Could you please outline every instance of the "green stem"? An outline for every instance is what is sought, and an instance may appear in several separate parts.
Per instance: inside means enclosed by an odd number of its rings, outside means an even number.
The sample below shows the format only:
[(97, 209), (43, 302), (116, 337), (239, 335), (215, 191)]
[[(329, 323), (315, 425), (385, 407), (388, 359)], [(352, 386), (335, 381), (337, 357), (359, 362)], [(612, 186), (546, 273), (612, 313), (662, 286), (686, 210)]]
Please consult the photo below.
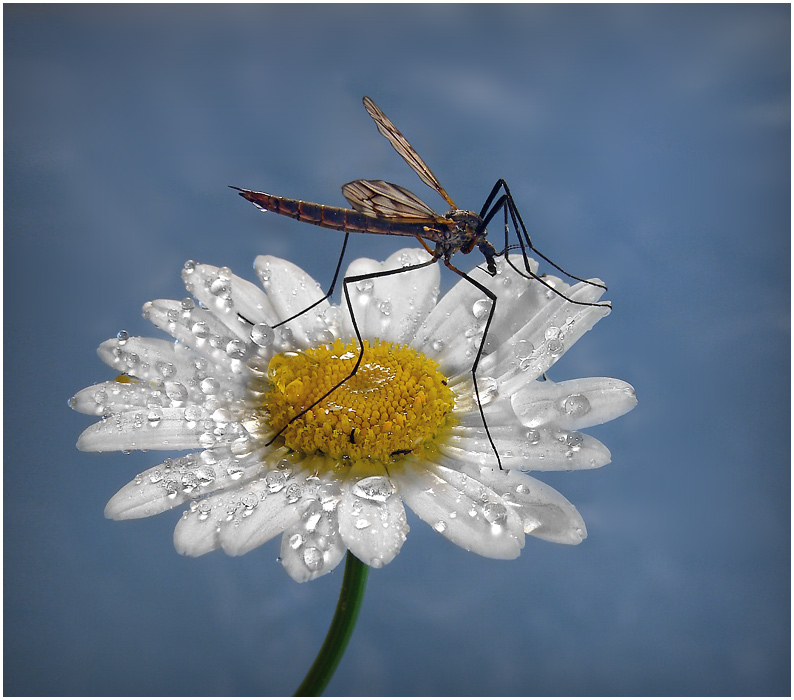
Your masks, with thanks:
[(368, 576), (369, 568), (348, 551), (346, 561), (344, 576), (335, 614), (323, 645), (314, 663), (300, 686), (295, 693), (295, 697), (306, 696), (320, 696), (331, 679), (344, 653), (354, 629), (362, 602)]

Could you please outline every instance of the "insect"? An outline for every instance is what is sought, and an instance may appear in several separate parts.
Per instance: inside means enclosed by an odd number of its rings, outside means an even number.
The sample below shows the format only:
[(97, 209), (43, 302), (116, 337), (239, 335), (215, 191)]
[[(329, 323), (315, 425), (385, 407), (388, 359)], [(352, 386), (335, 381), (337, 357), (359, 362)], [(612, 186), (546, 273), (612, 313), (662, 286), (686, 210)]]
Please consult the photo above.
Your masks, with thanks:
[[(427, 186), (435, 190), (450, 206), (449, 212), (441, 216), (410, 191), (400, 186), (380, 180), (356, 180), (343, 185), (342, 192), (353, 209), (324, 205), (287, 198), (231, 186), (242, 196), (260, 209), (326, 228), (343, 231), (345, 235), (341, 254), (328, 293), (312, 305), (277, 325), (283, 325), (306, 312), (332, 295), (338, 277), (350, 232), (415, 237), (432, 257), (427, 261), (398, 269), (343, 278), (343, 287), (360, 348), (362, 344), (346, 285), (422, 268), (439, 261), (485, 294), (491, 302), (480, 345), (471, 369), (475, 393), (487, 435), (501, 470), (501, 460), (486, 423), (478, 387), (476, 374), (496, 305), (496, 295), (482, 284), (453, 265), (450, 258), (457, 252), (468, 254), (476, 248), (484, 255), (487, 272), (494, 277), (497, 273), (495, 258), (504, 256), (506, 262), (520, 274), (537, 280), (553, 292), (567, 299), (565, 295), (530, 269), (526, 251), (530, 250), (571, 279), (606, 288), (566, 272), (537, 250), (533, 244), (506, 182), (500, 178), (493, 187), (479, 213), (459, 208), (446, 192), (436, 177), (403, 135), (370, 98), (365, 96), (362, 102), (380, 132)], [(486, 226), (501, 210), (504, 215), (504, 248), (499, 253), (487, 238)], [(292, 420), (297, 419), (323, 400), (356, 373), (362, 359), (362, 350), (351, 374)], [(523, 270), (519, 270), (509, 258), (509, 251), (519, 249), (523, 259)], [(518, 244), (509, 244), (508, 215), (517, 234)], [(599, 306), (608, 304), (568, 300), (581, 305)]]

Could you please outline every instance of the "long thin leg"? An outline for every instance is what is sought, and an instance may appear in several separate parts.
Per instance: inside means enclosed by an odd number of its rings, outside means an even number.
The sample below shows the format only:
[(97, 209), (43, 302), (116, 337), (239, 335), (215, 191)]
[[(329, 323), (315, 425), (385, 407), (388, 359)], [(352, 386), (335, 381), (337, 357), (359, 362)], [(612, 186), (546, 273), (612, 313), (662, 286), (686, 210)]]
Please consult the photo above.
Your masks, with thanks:
[(343, 278), (343, 291), (359, 346), (359, 353), (355, 364), (351, 372), (322, 396), (309, 406), (293, 417), (276, 433), (272, 437), (265, 445), (268, 446), (293, 422), (304, 415), (324, 400), (351, 378), (355, 375), (362, 361), (364, 352), (363, 347), (363, 339), (359, 330), (347, 285), (364, 281), (417, 270), (428, 266), (436, 262), (437, 258), (433, 257), (424, 262), (396, 269), (361, 275), (357, 275)]
[(330, 297), (334, 290), (341, 268), (349, 238), (349, 233), (345, 231), (344, 239), (342, 249), (337, 264), (335, 272), (327, 293), (321, 298), (307, 307), (290, 317), (274, 325), (273, 328), (277, 328), (299, 317)]
[[(506, 262), (515, 272), (524, 277), (529, 277), (536, 280), (551, 291), (566, 300), (579, 305), (592, 306), (603, 306), (611, 308), (611, 304), (607, 302), (584, 302), (571, 299), (546, 281), (543, 277), (536, 274), (531, 269), (527, 255), (527, 247), (545, 260), (548, 260), (534, 248), (529, 241), (525, 244), (520, 232), (519, 223), (516, 219), (517, 211), (514, 204), (507, 194), (503, 194), (492, 207), (484, 220), (484, 226), (491, 220), (500, 209), (504, 211), (505, 223), (505, 246), (502, 252)], [(525, 271), (520, 270), (509, 260), (509, 250), (517, 248), (521, 248)], [(518, 235), (519, 245), (508, 245), (508, 211)], [(571, 278), (588, 284), (606, 289), (604, 285), (588, 281), (569, 274)], [(552, 263), (557, 269), (563, 272), (560, 268)]]
[[(605, 285), (595, 283), (572, 274), (563, 269), (538, 250), (532, 242), (522, 218), (506, 182), (500, 178), (495, 185), (485, 202), (480, 214), (484, 229), (500, 208), (507, 205), (523, 250), (525, 241), (528, 248), (560, 272), (572, 279), (606, 289)], [(491, 208), (491, 203), (496, 196), (500, 188), (504, 189), (504, 193)]]
[(491, 305), (484, 329), (483, 334), (471, 371), (476, 400), (489, 443), (494, 452), (500, 470), (503, 470), (500, 457), (497, 449), (488, 427), (480, 397), (476, 374), (477, 369), (483, 353), (489, 329), (495, 313), (497, 298), (493, 292), (453, 265), (446, 258), (443, 263), (450, 269), (485, 294), (491, 301)]

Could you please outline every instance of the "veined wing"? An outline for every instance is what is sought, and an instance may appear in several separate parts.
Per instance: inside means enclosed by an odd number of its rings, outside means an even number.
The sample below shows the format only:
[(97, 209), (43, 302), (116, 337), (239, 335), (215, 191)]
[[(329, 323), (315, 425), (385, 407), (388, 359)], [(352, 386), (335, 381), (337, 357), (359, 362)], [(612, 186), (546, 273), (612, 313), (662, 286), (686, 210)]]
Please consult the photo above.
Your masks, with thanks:
[(436, 220), (439, 216), (415, 195), (406, 189), (394, 184), (379, 180), (357, 180), (343, 185), (342, 190), (344, 196), (356, 211), (371, 217), (386, 218)]
[(435, 176), (402, 134), (370, 98), (365, 96), (363, 99), (363, 103), (368, 112), (375, 122), (380, 133), (387, 138), (395, 149), (426, 184), (438, 192), (454, 210), (459, 208), (457, 206), (445, 191)]

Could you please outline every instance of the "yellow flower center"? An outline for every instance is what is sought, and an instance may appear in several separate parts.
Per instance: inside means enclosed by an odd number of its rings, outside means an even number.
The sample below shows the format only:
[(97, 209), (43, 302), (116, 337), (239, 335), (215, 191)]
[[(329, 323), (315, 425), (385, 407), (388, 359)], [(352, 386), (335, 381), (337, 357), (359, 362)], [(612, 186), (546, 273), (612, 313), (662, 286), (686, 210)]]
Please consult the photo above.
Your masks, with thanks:
[(332, 345), (299, 352), (287, 352), (274, 356), (267, 367), (271, 387), (264, 399), (264, 408), (270, 414), (269, 423), (274, 430), (284, 429), (281, 436), (289, 449), (308, 455), (321, 454), (343, 462), (367, 460), (389, 463), (411, 452), (425, 455), (433, 446), (433, 440), (448, 423), (454, 404), (454, 396), (436, 362), (408, 347), (379, 341), (373, 344), (364, 341), (362, 361), (356, 372), (326, 398), (304, 414), (300, 414), (352, 372), (359, 354), (358, 345), (352, 341), (346, 345), (337, 339)]

